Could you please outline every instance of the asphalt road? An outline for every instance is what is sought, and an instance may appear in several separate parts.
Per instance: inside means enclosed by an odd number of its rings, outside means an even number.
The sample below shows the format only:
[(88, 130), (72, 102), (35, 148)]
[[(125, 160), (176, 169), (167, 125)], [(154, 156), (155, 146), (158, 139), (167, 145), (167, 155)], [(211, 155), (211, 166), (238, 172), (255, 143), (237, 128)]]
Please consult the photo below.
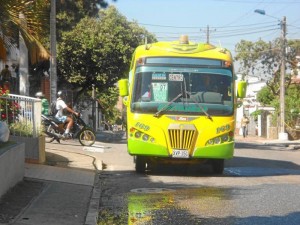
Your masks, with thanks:
[(287, 150), (285, 146), (269, 146), (245, 142), (236, 144), (235, 157), (227, 161), (224, 175), (215, 176), (208, 165), (182, 167), (174, 166), (159, 168), (154, 171), (150, 171), (145, 174), (135, 174), (133, 160), (126, 152), (126, 143), (105, 143), (104, 151), (99, 155), (106, 167), (100, 176), (102, 187), (100, 206), (99, 224), (202, 224), (269, 224), (276, 225), (287, 224), (296, 225), (300, 224), (300, 151)]
[[(224, 174), (216, 176), (212, 172), (210, 166), (206, 165), (184, 167), (180, 166), (159, 167), (155, 170), (149, 171), (144, 174), (137, 174), (134, 169), (133, 158), (127, 154), (125, 139), (105, 136), (100, 136), (96, 148), (87, 148), (82, 146), (76, 141), (70, 141), (60, 144), (54, 143), (48, 146), (49, 150), (56, 151), (63, 151), (67, 148), (75, 153), (90, 155), (103, 162), (103, 170), (100, 175), (101, 187), (99, 210), (99, 225), (106, 224), (160, 224), (255, 224), (288, 224), (295, 225), (300, 223), (300, 150), (292, 150), (283, 145), (266, 145), (248, 142), (244, 140), (236, 144), (235, 155), (233, 159), (226, 161)], [(14, 197), (23, 192), (27, 192), (8, 208), (9, 197), (0, 204), (0, 223), (10, 219), (1, 215), (14, 216), (18, 209), (23, 207), (36, 195), (42, 191), (44, 183), (28, 181), (16, 188), (12, 193)], [(54, 162), (49, 157), (47, 162), (64, 165), (69, 163), (62, 159)]]

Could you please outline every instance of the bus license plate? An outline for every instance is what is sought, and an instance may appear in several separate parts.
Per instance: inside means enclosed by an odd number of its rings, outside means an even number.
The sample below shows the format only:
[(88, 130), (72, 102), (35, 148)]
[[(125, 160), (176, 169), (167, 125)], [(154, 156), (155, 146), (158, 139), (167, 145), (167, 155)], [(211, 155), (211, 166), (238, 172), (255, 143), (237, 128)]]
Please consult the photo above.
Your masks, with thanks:
[(175, 158), (189, 158), (189, 155), (188, 150), (173, 150), (172, 157)]

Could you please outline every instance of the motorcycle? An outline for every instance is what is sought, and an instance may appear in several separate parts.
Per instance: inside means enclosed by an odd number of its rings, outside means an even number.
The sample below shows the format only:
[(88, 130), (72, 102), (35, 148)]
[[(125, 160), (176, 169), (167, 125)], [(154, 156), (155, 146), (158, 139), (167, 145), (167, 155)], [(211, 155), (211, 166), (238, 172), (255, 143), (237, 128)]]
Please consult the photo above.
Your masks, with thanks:
[(86, 146), (90, 146), (94, 144), (96, 139), (96, 135), (92, 129), (88, 127), (81, 117), (74, 114), (72, 114), (72, 115), (74, 122), (72, 129), (70, 130), (70, 134), (67, 138), (63, 135), (65, 131), (66, 127), (66, 123), (64, 123), (60, 121), (54, 116), (49, 115), (49, 116), (42, 115), (42, 123), (44, 126), (44, 132), (46, 136), (46, 141), (49, 142), (53, 142), (55, 139), (59, 144), (61, 139), (62, 140), (73, 139), (78, 139), (81, 145)]

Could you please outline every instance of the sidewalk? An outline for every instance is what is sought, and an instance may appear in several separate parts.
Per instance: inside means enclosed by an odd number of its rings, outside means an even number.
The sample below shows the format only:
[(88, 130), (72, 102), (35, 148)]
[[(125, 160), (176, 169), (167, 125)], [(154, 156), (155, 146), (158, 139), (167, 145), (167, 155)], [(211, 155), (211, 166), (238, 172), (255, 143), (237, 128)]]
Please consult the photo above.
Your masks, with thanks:
[(274, 145), (286, 147), (290, 149), (294, 149), (295, 150), (300, 149), (300, 140), (287, 140), (271, 139), (267, 139), (263, 137), (255, 136), (247, 136), (244, 138), (243, 136), (239, 135), (235, 135), (235, 141), (238, 142), (239, 142), (258, 143), (266, 145)]
[(97, 225), (98, 209), (100, 195), (98, 174), (102, 167), (102, 162), (87, 154), (87, 155), (69, 151), (59, 151), (46, 149), (48, 164), (52, 162), (54, 166), (41, 164), (25, 164), (25, 172), (24, 181), (17, 185), (3, 197), (3, 203), (0, 207), (0, 224), (27, 225), (83, 225)]

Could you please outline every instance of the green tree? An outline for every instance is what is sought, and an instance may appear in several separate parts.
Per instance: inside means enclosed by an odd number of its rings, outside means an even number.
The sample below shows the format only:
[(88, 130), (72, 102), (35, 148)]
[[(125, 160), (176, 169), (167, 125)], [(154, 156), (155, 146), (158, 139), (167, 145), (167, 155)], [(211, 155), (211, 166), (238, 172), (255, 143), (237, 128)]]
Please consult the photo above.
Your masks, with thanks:
[[(247, 41), (243, 40), (236, 45), (236, 50), (237, 54), (234, 59), (241, 65), (239, 73), (240, 72), (245, 76), (255, 76), (265, 80), (274, 95), (279, 95), (279, 91), (281, 56), (281, 44), (280, 39), (276, 39), (273, 41), (268, 43), (261, 40), (254, 42)], [(287, 54), (286, 59), (286, 65), (287, 69), (293, 69), (295, 66), (293, 60), (295, 59), (296, 53), (299, 49), (298, 45), (292, 42), (288, 42), (289, 49), (291, 50), (289, 54)], [(286, 82), (286, 88), (290, 85), (291, 79), (291, 75), (287, 73), (285, 78)]]
[[(44, 60), (49, 58), (49, 54), (48, 52), (50, 44), (49, 36), (50, 12), (50, 0), (1, 0), (0, 9), (0, 30), (1, 34), (0, 39), (0, 59), (5, 61), (7, 49), (13, 44), (18, 45), (19, 35), (19, 31), (24, 39), (29, 52), (31, 63), (34, 64), (38, 61)], [(103, 0), (56, 0), (57, 8), (57, 29), (59, 34), (66, 30), (71, 30), (80, 20), (86, 16), (95, 16), (98, 14), (99, 8), (108, 6), (107, 1)], [(27, 25), (25, 26), (20, 16), (20, 12), (25, 16)]]
[(91, 18), (87, 17), (81, 20), (72, 31), (64, 33), (58, 50), (59, 78), (59, 84), (63, 84), (66, 88), (66, 81), (70, 86), (68, 87), (79, 90), (78, 95), (87, 91), (91, 91), (93, 83), (99, 91), (102, 92), (110, 87), (113, 87), (116, 82), (128, 72), (132, 53), (137, 46), (143, 43), (145, 34), (150, 42), (155, 40), (154, 36), (148, 33), (144, 28), (140, 27), (134, 22), (128, 22), (127, 19), (118, 12), (115, 7), (111, 6), (109, 8), (100, 10), (99, 14), (99, 18)]
[[(262, 105), (275, 107), (277, 114), (279, 113), (280, 77), (281, 53), (281, 43), (280, 38), (268, 43), (261, 40), (256, 42), (242, 41), (236, 45), (237, 56), (234, 58), (240, 63), (241, 67), (240, 71), (246, 76), (256, 76), (266, 81), (267, 86), (260, 90), (257, 95), (257, 99)], [(290, 88), (291, 82), (291, 74), (285, 74), (286, 104), (286, 123), (292, 123), (292, 117), (290, 113), (291, 109), (297, 107), (291, 103), (299, 103), (299, 97), (294, 89), (296, 87)], [(296, 74), (297, 65), (296, 62), (296, 56), (300, 49), (300, 41), (294, 40), (292, 41), (288, 41), (288, 47), (289, 51), (286, 57), (286, 69), (292, 71)]]
[(257, 65), (260, 60), (261, 55), (260, 53), (265, 51), (267, 48), (267, 44), (261, 40), (257, 42), (253, 42), (244, 40), (242, 40), (236, 45), (235, 50), (237, 53), (236, 57), (235, 55), (235, 60), (236, 60), (240, 63), (241, 69), (239, 72), (242, 74), (244, 80), (246, 76), (255, 74), (257, 67)]
[[(28, 0), (1, 0), (0, 9), (0, 34), (1, 32), (0, 41), (0, 59), (6, 61), (6, 53), (8, 48), (13, 44), (18, 45), (19, 36), (19, 32), (20, 32), (24, 40), (29, 51), (30, 58), (32, 62), (35, 62), (49, 57), (49, 54), (40, 41), (43, 35), (43, 31), (47, 29), (46, 21), (48, 20), (48, 14), (47, 10), (49, 7), (49, 1), (45, 0), (34, 0), (36, 1)], [(20, 18), (20, 14), (24, 15), (26, 22), (25, 26), (24, 19)]]
[[(69, 0), (56, 0), (56, 22), (57, 42), (60, 42), (63, 31), (64, 32), (72, 30), (81, 19), (85, 17), (97, 17), (100, 8), (105, 8), (109, 5), (106, 0), (75, 0), (77, 1)], [(41, 41), (46, 48), (50, 50), (50, 42), (49, 38), (50, 32), (49, 26), (50, 22), (50, 6), (51, 0), (37, 0), (45, 3), (46, 9), (46, 15), (43, 16), (43, 24), (46, 25), (42, 30), (43, 35)], [(34, 2), (31, 0), (27, 0), (27, 2)], [(116, 1), (118, 0), (111, 0)], [(13, 0), (16, 1), (18, 0)]]
[(264, 106), (272, 106), (273, 101), (276, 99), (271, 90), (270, 87), (266, 86), (262, 88), (257, 94), (257, 101), (258, 101)]
[(115, 123), (116, 118), (120, 117), (120, 113), (116, 108), (115, 106), (117, 101), (118, 101), (119, 95), (118, 91), (116, 87), (111, 87), (98, 93), (98, 101), (100, 105), (102, 113), (104, 114), (104, 117), (106, 121), (111, 121), (109, 122)]
[[(289, 126), (294, 127), (298, 114), (300, 111), (300, 85), (294, 84), (292, 84), (288, 90), (287, 88), (285, 100), (286, 112), (286, 122)], [(294, 112), (296, 113), (293, 113)]]
[[(58, 41), (60, 41), (63, 32), (72, 30), (77, 24), (79, 21), (85, 17), (97, 17), (100, 8), (107, 8), (108, 4), (106, 0), (75, 0), (77, 1), (71, 0), (60, 0), (62, 1), (57, 1), (57, 19)], [(117, 0), (112, 0), (115, 1)]]

